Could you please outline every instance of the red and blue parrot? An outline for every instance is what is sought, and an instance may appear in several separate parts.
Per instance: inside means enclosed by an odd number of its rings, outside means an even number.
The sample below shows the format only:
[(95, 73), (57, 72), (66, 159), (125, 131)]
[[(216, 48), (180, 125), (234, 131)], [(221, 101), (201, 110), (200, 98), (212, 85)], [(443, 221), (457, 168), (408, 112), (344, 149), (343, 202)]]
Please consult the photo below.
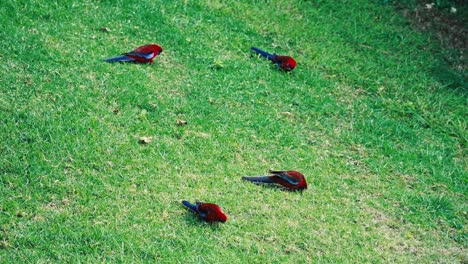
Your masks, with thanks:
[(207, 222), (211, 223), (216, 222), (221, 222), (223, 223), (227, 221), (227, 217), (221, 209), (217, 204), (209, 203), (205, 203), (197, 201), (195, 205), (189, 202), (184, 200), (182, 204), (189, 208), (192, 211), (197, 214), (204, 220)]
[(296, 62), (292, 57), (288, 56), (282, 56), (274, 54), (271, 54), (257, 48), (253, 47), (251, 49), (255, 52), (267, 58), (277, 65), (283, 70), (288, 72), (293, 70), (296, 66)]
[(105, 61), (110, 62), (131, 62), (148, 63), (152, 63), (154, 58), (160, 54), (163, 51), (161, 47), (155, 44), (149, 44), (147, 45), (141, 46), (130, 52), (122, 54), (124, 55), (122, 56), (105, 59)]
[(307, 189), (307, 183), (304, 175), (297, 171), (276, 171), (270, 170), (269, 173), (273, 175), (267, 176), (245, 177), (241, 178), (243, 179), (257, 184), (271, 183), (275, 183), (281, 185), (288, 190), (295, 191), (299, 190), (302, 191)]

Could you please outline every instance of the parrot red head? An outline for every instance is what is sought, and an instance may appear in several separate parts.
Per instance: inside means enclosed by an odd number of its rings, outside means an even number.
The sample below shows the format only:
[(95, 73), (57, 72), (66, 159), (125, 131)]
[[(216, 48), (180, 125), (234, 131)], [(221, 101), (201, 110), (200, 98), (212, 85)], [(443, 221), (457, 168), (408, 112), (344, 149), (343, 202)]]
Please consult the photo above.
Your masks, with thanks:
[(293, 70), (296, 66), (296, 62), (293, 58), (289, 57), (284, 63), (283, 61), (282, 67), (285, 71), (289, 71)]
[(227, 221), (227, 217), (220, 209), (217, 213), (218, 217), (218, 221), (223, 222), (223, 223)]
[(159, 45), (155, 44), (150, 44), (149, 46), (153, 48), (154, 52), (159, 55), (163, 50)]

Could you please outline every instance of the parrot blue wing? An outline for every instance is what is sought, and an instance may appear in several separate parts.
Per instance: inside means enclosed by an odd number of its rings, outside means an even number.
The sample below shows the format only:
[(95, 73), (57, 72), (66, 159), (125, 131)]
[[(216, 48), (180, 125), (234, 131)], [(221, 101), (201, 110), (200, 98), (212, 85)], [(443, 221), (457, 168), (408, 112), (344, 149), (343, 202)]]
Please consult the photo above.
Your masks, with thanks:
[(199, 207), (201, 203), (197, 201), (196, 204), (196, 208), (197, 212), (201, 217), (205, 219), (207, 215), (206, 213), (200, 210), (199, 211)]
[(276, 176), (280, 177), (282, 179), (290, 183), (290, 184), (297, 185), (300, 181), (289, 176), (285, 173), (279, 173), (281, 174), (276, 174)]
[(134, 56), (144, 58), (149, 60), (150, 59), (153, 57), (154, 57), (154, 52), (142, 53), (133, 51), (131, 52), (123, 54), (129, 56)]

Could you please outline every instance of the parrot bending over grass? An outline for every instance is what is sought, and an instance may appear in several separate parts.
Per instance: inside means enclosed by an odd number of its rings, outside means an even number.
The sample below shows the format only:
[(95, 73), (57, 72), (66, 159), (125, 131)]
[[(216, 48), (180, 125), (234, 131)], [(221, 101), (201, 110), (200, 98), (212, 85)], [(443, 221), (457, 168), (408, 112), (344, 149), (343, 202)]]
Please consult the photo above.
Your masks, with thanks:
[(227, 221), (227, 217), (218, 205), (211, 203), (205, 203), (197, 201), (195, 205), (189, 202), (184, 200), (182, 204), (189, 208), (192, 211), (197, 214), (204, 220), (210, 223), (215, 222), (223, 222), (223, 223)]
[(130, 52), (122, 54), (124, 55), (122, 56), (105, 59), (105, 61), (110, 62), (131, 62), (148, 63), (152, 63), (154, 58), (160, 54), (163, 51), (161, 47), (155, 44), (151, 44), (147, 45), (141, 46)]
[(298, 190), (302, 191), (307, 188), (307, 183), (305, 179), (304, 175), (299, 172), (295, 171), (278, 171), (268, 170), (273, 175), (269, 176), (243, 177), (242, 179), (258, 184), (271, 183), (276, 183), (281, 185), (287, 189), (292, 191), (296, 191)]
[(288, 72), (293, 70), (296, 66), (296, 62), (292, 57), (288, 56), (282, 56), (274, 54), (271, 54), (257, 48), (253, 47), (251, 49), (255, 52), (267, 58), (279, 66), (283, 70)]

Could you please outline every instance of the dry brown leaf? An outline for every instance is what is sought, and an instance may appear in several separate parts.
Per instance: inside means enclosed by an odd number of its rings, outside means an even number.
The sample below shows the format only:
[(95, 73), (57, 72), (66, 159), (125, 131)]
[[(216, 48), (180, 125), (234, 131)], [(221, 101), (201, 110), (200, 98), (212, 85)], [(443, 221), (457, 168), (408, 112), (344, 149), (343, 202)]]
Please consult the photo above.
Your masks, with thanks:
[(43, 221), (46, 219), (44, 217), (40, 215), (35, 215), (37, 216), (34, 216), (33, 220), (38, 221)]
[(27, 213), (22, 211), (18, 211), (20, 212), (17, 212), (16, 216), (19, 218), (26, 217), (27, 215)]
[(178, 124), (176, 125), (182, 126), (183, 125), (187, 125), (187, 121), (179, 119), (177, 119), (176, 123)]
[(148, 144), (152, 142), (152, 137), (148, 137), (144, 136), (145, 137), (140, 137), (139, 142), (141, 144)]
[(11, 246), (10, 244), (7, 240), (4, 240), (0, 241), (0, 249), (6, 249), (10, 247)]

